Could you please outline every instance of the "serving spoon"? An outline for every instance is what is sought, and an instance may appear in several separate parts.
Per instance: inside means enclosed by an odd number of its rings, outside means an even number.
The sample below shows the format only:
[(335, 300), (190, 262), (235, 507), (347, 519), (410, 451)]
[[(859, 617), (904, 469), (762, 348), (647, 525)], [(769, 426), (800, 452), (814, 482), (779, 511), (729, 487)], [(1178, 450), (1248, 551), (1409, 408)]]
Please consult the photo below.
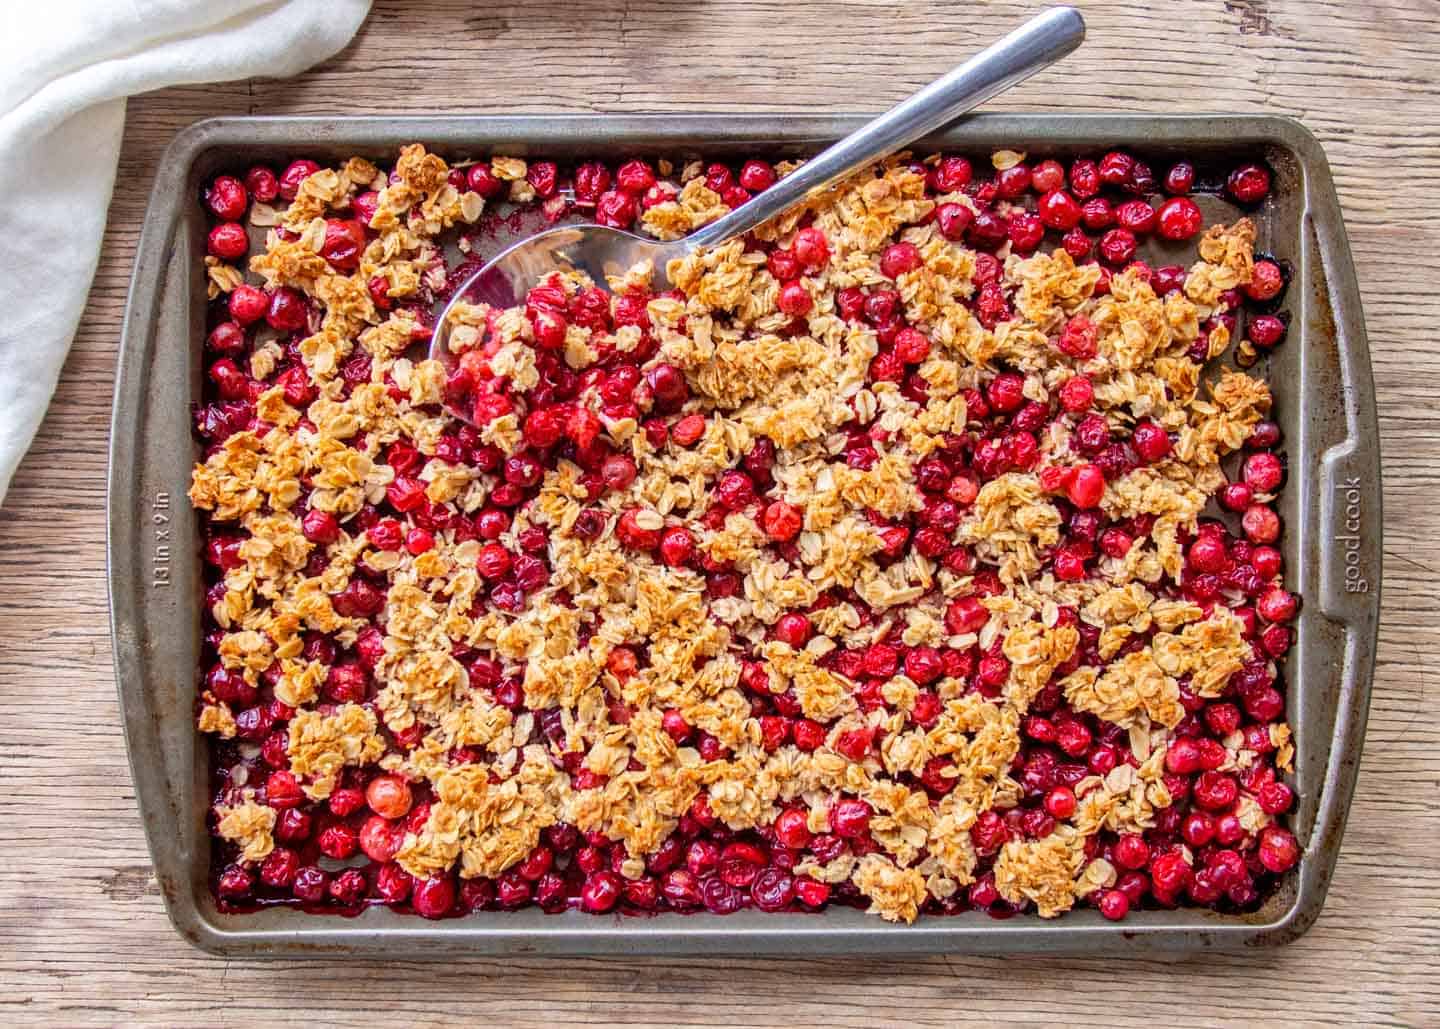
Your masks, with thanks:
[[(854, 171), (915, 141), (1072, 52), (1084, 38), (1084, 20), (1076, 8), (1058, 7), (1042, 13), (804, 164), (729, 213), (679, 240), (663, 242), (597, 224), (557, 227), (538, 233), (503, 250), (461, 285), (441, 314), (431, 340), (429, 357), (452, 369), (456, 359), (449, 349), (452, 313), (458, 303), (485, 304), (502, 309), (521, 305), (528, 290), (558, 270), (574, 269), (598, 283), (648, 260), (662, 289), (667, 287), (666, 271), (669, 261), (741, 236), (794, 205), (818, 193)], [(456, 409), (454, 413), (468, 422), (470, 411)]]

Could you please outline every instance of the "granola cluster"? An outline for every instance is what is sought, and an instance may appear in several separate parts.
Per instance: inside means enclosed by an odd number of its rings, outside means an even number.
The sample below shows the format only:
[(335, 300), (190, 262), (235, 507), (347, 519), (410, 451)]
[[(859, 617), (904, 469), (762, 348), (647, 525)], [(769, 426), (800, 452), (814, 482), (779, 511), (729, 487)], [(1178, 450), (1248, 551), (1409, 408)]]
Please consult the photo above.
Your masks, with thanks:
[[(1201, 371), (1229, 345), (1224, 296), (1251, 280), (1256, 230), (1246, 219), (1208, 229), (1181, 287), (1158, 296), (1147, 269), (1076, 262), (1064, 249), (981, 252), (942, 233), (937, 206), (977, 207), (969, 192), (927, 189), (926, 166), (897, 158), (867, 169), (753, 234), (657, 269), (636, 267), (603, 284), (561, 271), (512, 311), (462, 304), (453, 311), (452, 368), (415, 356), (431, 331), (429, 301), (448, 284), (442, 240), (483, 218), (488, 200), (420, 145), (404, 148), (391, 175), (360, 159), (307, 175), (286, 207), (255, 204), (249, 219), (269, 235), (246, 269), (269, 295), (294, 295), (305, 318), (247, 353), (253, 418), (212, 442), (195, 468), (190, 499), (206, 515), (216, 586), (207, 594), (217, 666), (201, 691), (200, 729), (266, 751), (291, 795), (256, 776), (228, 782), (216, 829), (250, 863), (270, 854), (278, 809), (320, 810), (379, 770), (406, 780), (418, 804), (393, 824), (393, 862), (416, 880), (501, 878), (564, 826), (612, 848), (614, 871), (630, 883), (663, 868), (667, 841), (704, 830), (785, 852), (783, 871), (900, 922), (947, 909), (983, 878), (1005, 902), (1051, 918), (1117, 881), (1113, 839), (1150, 832), (1174, 799), (1165, 756), (1198, 703), (1221, 697), (1255, 656), (1255, 628), (1223, 594), (1197, 600), (1186, 562), (1211, 500), (1229, 481), (1220, 464), (1267, 418), (1269, 389), (1241, 370)], [(1048, 815), (1022, 773), (1037, 728), (1063, 709), (1112, 755), (1071, 777), (1072, 811)], [(729, 209), (695, 164), (637, 216), (644, 231), (675, 239)], [(494, 158), (488, 174), (515, 202), (536, 199), (525, 160)], [(1237, 774), (1258, 760), (1249, 737), (1234, 730), (1210, 770)], [(241, 269), (210, 259), (213, 294), (247, 288)], [(1272, 817), (1246, 797), (1239, 805), (1246, 832), (1259, 833)], [(1118, 531), (1125, 544), (1098, 546), (1076, 519)], [(1061, 392), (1081, 378), (1092, 397), (1077, 408)], [(257, 697), (264, 712), (245, 721), (234, 695)], [(1288, 732), (1279, 723), (1276, 763), (1288, 763)], [(462, 405), (476, 425), (463, 430), (446, 405)]]

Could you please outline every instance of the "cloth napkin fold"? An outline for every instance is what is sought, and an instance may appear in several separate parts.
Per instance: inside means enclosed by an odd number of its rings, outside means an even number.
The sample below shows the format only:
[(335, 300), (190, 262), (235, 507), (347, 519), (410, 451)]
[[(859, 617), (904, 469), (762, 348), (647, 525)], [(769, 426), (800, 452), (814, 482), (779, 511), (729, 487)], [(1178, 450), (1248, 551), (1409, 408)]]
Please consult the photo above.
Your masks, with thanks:
[(39, 427), (83, 311), (98, 259), (120, 150), (127, 96), (172, 85), (294, 74), (336, 53), (350, 40), (368, 13), (370, 0), (4, 0), (0, 20), (0, 502), (22, 456)]

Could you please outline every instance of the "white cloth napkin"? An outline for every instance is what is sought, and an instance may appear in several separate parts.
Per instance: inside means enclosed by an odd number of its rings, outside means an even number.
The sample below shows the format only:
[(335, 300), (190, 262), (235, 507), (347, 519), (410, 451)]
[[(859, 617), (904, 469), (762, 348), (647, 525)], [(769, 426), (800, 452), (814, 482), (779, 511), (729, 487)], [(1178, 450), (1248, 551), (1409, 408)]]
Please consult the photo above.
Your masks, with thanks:
[(82, 313), (98, 259), (120, 149), (127, 96), (169, 85), (292, 75), (336, 53), (350, 40), (367, 14), (371, 0), (0, 0), (0, 179), (0, 499), (42, 420)]

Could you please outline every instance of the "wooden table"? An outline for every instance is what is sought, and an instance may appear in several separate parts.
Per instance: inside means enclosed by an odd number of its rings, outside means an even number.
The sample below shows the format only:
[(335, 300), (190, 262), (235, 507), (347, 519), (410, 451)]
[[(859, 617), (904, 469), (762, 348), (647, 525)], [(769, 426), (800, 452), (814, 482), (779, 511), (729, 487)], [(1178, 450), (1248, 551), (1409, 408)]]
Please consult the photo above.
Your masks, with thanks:
[(1440, 643), (1440, 477), (1440, 362), (1435, 341), (1440, 318), (1440, 152), (1434, 4), (1413, 0), (1190, 0), (1085, 2), (1091, 39), (1078, 54), (992, 105), (1003, 110), (1268, 111), (1298, 116), (1322, 139), (1336, 173), (1368, 313), (1386, 459), (1385, 619), (1362, 775), (1328, 907), (1309, 936), (1279, 952), (1129, 962), (948, 957), (896, 960), (598, 960), (265, 964), (217, 959), (192, 950), (169, 928), (147, 859), (119, 728), (107, 624), (104, 572), (104, 456), (119, 325), (147, 193), (163, 146), (181, 125), (208, 115), (564, 111), (569, 112), (878, 109), (925, 82), (1038, 7), (1027, 3), (606, 0), (533, 3), (379, 2), (355, 43), (335, 59), (297, 79), (174, 88), (132, 101), (109, 229), (87, 312), (48, 419), (0, 511), (0, 950), (0, 1022), (375, 1024), (379, 1012), (414, 1024), (462, 1017), (474, 1023), (667, 1025), (812, 1024), (859, 1026), (1037, 1019), (1058, 1024), (1275, 1022), (1440, 1024), (1440, 864), (1437, 860), (1440, 696), (1427, 653)]

